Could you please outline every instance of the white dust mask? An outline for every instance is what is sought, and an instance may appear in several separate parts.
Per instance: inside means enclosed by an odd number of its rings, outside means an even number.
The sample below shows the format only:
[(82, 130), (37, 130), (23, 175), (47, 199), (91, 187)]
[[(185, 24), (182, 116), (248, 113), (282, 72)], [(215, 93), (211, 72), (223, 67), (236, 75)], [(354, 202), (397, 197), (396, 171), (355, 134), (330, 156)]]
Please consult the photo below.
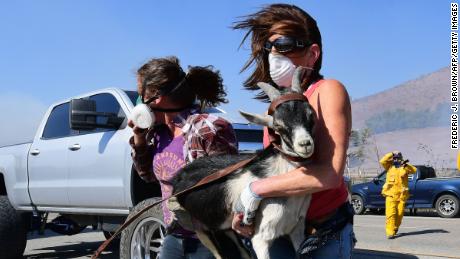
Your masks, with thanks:
[(153, 125), (155, 121), (155, 116), (153, 112), (147, 104), (141, 103), (142, 104), (137, 104), (133, 109), (131, 113), (131, 119), (136, 126), (143, 129), (146, 129)]
[[(274, 83), (281, 87), (291, 87), (292, 80), (296, 67), (289, 58), (283, 55), (277, 54), (269, 53), (268, 60), (269, 60), (269, 64), (270, 76)], [(305, 69), (310, 70), (309, 72), (314, 69), (308, 67), (304, 67)]]
[(269, 61), (269, 65), (270, 75), (272, 79), (278, 86), (287, 87), (291, 86), (292, 77), (295, 70), (295, 66), (290, 59), (282, 55), (269, 53), (268, 59)]

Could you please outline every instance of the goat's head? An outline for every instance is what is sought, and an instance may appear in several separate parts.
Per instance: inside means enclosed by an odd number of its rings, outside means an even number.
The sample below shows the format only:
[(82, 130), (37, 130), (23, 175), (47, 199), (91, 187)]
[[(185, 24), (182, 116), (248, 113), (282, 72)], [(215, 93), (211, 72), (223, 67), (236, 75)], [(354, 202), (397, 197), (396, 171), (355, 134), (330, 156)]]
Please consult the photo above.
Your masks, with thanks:
[(267, 95), (272, 103), (269, 110), (269, 113), (265, 115), (253, 114), (240, 111), (241, 115), (251, 122), (260, 125), (266, 126), (271, 129), (280, 136), (282, 149), (286, 154), (297, 157), (306, 158), (310, 157), (314, 151), (314, 142), (312, 136), (312, 131), (314, 124), (314, 112), (307, 99), (302, 97), (301, 80), (302, 68), (297, 68), (294, 74), (291, 90), (287, 88), (281, 92), (272, 86), (266, 83), (258, 83), (258, 85)]

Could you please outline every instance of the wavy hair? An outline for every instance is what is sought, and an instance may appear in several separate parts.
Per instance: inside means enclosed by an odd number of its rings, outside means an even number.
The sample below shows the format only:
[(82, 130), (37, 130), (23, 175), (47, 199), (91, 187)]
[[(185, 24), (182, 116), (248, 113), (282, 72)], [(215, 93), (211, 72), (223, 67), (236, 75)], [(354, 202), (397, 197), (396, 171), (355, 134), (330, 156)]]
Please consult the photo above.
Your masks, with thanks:
[[(265, 42), (274, 34), (288, 35), (305, 40), (311, 44), (317, 44), (321, 50), (320, 55), (313, 68), (314, 70), (310, 75), (303, 83), (304, 87), (324, 77), (319, 73), (322, 65), (322, 41), (320, 32), (316, 22), (310, 15), (300, 8), (294, 5), (282, 4), (273, 4), (264, 7), (258, 12), (242, 17), (243, 19), (233, 24), (233, 29), (237, 29), (248, 30), (241, 42), (240, 48), (251, 35), (251, 55), (241, 70), (241, 72), (245, 71), (255, 64), (255, 68), (251, 75), (244, 81), (244, 87), (249, 90), (259, 90), (255, 85), (259, 82), (273, 82), (270, 76), (269, 71), (268, 53), (264, 48)], [(256, 99), (267, 100), (267, 97), (262, 93), (257, 95)]]

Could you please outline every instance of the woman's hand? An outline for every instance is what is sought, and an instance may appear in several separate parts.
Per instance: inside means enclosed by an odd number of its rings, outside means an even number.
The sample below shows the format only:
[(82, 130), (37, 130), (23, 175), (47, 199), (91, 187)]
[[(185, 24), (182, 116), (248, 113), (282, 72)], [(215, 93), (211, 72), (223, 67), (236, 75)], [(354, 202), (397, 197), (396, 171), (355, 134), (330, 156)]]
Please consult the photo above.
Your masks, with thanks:
[(136, 126), (131, 119), (129, 120), (128, 121), (128, 126), (132, 128), (133, 129), (134, 141), (134, 145), (136, 146), (140, 146), (147, 145), (146, 136), (148, 130), (147, 129), (143, 129), (139, 127)]
[(244, 214), (242, 213), (234, 213), (233, 219), (232, 222), (232, 229), (240, 235), (249, 238), (254, 234), (254, 225), (245, 225), (242, 223), (243, 221)]

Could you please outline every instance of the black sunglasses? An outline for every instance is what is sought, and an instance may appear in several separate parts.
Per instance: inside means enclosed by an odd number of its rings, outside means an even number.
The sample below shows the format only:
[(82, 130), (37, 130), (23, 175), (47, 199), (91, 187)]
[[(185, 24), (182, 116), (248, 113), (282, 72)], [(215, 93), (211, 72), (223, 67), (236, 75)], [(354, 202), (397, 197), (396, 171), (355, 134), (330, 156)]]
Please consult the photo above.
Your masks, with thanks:
[(273, 46), (275, 48), (277, 52), (281, 53), (285, 53), (293, 51), (295, 49), (299, 49), (307, 47), (309, 45), (306, 41), (300, 40), (298, 40), (292, 37), (288, 36), (282, 36), (271, 42), (267, 41), (264, 45), (264, 49), (270, 52)]
[(147, 105), (151, 103), (160, 97), (160, 95), (156, 95), (152, 97), (146, 101), (144, 101), (144, 97), (143, 96), (141, 97), (142, 103), (143, 103)]
[(140, 98), (141, 103), (143, 103), (147, 105), (154, 101), (160, 97), (160, 93), (158, 92), (156, 92), (153, 96), (146, 100), (145, 99), (145, 88), (143, 88), (141, 93)]

